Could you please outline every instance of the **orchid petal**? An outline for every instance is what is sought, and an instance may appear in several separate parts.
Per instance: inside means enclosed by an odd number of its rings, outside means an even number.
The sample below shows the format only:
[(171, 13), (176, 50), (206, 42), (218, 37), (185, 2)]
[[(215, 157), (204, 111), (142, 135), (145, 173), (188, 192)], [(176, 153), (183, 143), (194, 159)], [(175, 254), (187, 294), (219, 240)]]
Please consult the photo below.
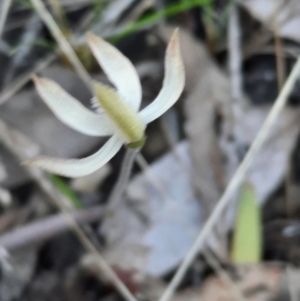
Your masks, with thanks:
[(81, 159), (60, 159), (43, 156), (36, 157), (28, 160), (23, 163), (23, 165), (28, 165), (41, 168), (49, 172), (64, 176), (73, 178), (78, 177), (84, 176), (90, 174), (94, 172), (100, 168), (110, 160), (119, 150), (122, 146), (123, 142), (118, 135), (114, 135), (109, 139), (99, 151), (92, 155), (88, 157)]
[(117, 49), (99, 37), (96, 36), (91, 33), (87, 33), (87, 41), (95, 57), (105, 73), (109, 79), (115, 86), (118, 92), (123, 99), (136, 111), (139, 109), (141, 101), (142, 95), (142, 91), (140, 81), (137, 73), (134, 67), (130, 61)]
[(166, 51), (165, 62), (165, 75), (162, 88), (159, 94), (154, 101), (140, 112), (139, 114), (144, 123), (147, 124), (152, 121), (156, 119), (168, 110), (177, 100), (181, 94), (183, 90), (185, 81), (185, 76), (184, 67), (180, 51), (178, 32), (178, 29), (176, 29), (173, 34), (171, 38)]
[(115, 133), (114, 127), (106, 115), (94, 113), (86, 108), (77, 100), (70, 95), (59, 85), (53, 81), (45, 78), (40, 78), (34, 75), (33, 78), (38, 93), (55, 115), (59, 119), (65, 124), (81, 133), (92, 136), (100, 136), (111, 135)]

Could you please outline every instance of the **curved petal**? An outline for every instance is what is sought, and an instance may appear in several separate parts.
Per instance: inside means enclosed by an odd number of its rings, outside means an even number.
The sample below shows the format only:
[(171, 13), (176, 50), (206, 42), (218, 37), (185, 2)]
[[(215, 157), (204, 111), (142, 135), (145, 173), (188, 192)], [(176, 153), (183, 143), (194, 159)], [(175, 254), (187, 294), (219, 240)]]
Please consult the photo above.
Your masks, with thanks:
[(59, 85), (53, 81), (45, 78), (40, 78), (35, 75), (32, 77), (39, 95), (53, 112), (60, 121), (77, 131), (90, 136), (100, 136), (111, 135), (115, 133), (114, 127), (106, 115), (94, 113), (86, 108), (77, 100), (70, 95)]
[(88, 157), (81, 159), (60, 159), (43, 156), (36, 157), (28, 160), (22, 163), (24, 165), (28, 165), (38, 167), (51, 173), (73, 178), (78, 177), (84, 176), (90, 174), (94, 172), (100, 168), (110, 160), (118, 151), (122, 147), (123, 141), (116, 134), (109, 139), (99, 151), (92, 155)]
[(166, 51), (165, 62), (165, 75), (162, 88), (159, 94), (154, 101), (140, 112), (139, 114), (144, 123), (146, 124), (156, 119), (168, 110), (177, 100), (181, 94), (183, 90), (185, 82), (185, 76), (184, 67), (180, 51), (178, 32), (178, 29), (176, 29), (173, 34), (171, 38)]
[(117, 49), (99, 37), (96, 36), (91, 33), (87, 33), (87, 41), (92, 51), (98, 62), (109, 79), (115, 86), (118, 92), (123, 99), (136, 111), (138, 111), (140, 106), (142, 95), (142, 91), (140, 81), (137, 73), (134, 67), (130, 61)]

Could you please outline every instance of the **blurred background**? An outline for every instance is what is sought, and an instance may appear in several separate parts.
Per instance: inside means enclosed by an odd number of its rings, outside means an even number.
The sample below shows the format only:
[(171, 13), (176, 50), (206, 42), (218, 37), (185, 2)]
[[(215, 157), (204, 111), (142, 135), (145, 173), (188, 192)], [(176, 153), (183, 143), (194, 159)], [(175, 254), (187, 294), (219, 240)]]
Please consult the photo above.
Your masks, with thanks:
[[(77, 301), (159, 300), (205, 224), (263, 125), (267, 116), (290, 75), (300, 53), (300, 2), (296, 0), (0, 0), (0, 295), (0, 301), (72, 300)], [(286, 104), (267, 129), (267, 138), (253, 159), (241, 183), (228, 198), (228, 204), (210, 230), (201, 249), (184, 274), (172, 299), (177, 301), (212, 300), (300, 300), (300, 155), (300, 82), (296, 80), (289, 88)], [(91, 155), (105, 143), (106, 138), (89, 137), (76, 132), (60, 122), (38, 96), (31, 79), (33, 73), (54, 80), (91, 111), (91, 94), (82, 76), (57, 38), (52, 20), (61, 35), (73, 49), (84, 68), (93, 79), (110, 84), (86, 44), (85, 34), (88, 30), (107, 40), (121, 51), (135, 66), (142, 84), (143, 93), (142, 108), (152, 102), (160, 91), (163, 82), (165, 49), (174, 29), (179, 28), (180, 46), (185, 67), (186, 81), (184, 92), (174, 106), (146, 128), (147, 140), (134, 164), (131, 176), (122, 198), (113, 203), (108, 200), (119, 175), (126, 148), (122, 148), (110, 162), (91, 175), (75, 179), (63, 178), (20, 165), (23, 160), (42, 154), (65, 158), (81, 158)], [(111, 278), (103, 266), (97, 250), (126, 287), (125, 292)], [(73, 218), (86, 239), (94, 245), (94, 252), (68, 223), (65, 215)]]

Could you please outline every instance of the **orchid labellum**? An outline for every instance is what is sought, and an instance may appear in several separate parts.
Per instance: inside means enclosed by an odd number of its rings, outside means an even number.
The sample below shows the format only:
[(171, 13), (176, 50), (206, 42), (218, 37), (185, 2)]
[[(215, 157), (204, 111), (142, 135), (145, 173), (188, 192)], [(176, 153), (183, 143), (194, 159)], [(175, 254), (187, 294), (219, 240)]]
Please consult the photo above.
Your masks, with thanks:
[(28, 160), (23, 164), (39, 167), (49, 172), (69, 177), (79, 177), (95, 172), (112, 158), (118, 151), (124, 143), (129, 147), (136, 148), (142, 146), (144, 142), (146, 125), (156, 119), (168, 110), (177, 100), (183, 91), (185, 79), (184, 69), (179, 46), (178, 30), (174, 31), (167, 48), (165, 59), (165, 75), (162, 88), (155, 100), (143, 110), (139, 111), (142, 97), (141, 85), (136, 70), (129, 60), (113, 46), (102, 39), (90, 33), (87, 34), (88, 44), (98, 62), (116, 90), (98, 82), (93, 82), (94, 100), (101, 108), (101, 112), (94, 112), (86, 108), (77, 100), (70, 95), (52, 80), (33, 76), (34, 83), (39, 94), (56, 116), (62, 122), (81, 133), (92, 136), (112, 136), (99, 151), (88, 157), (81, 159), (60, 159), (42, 156), (36, 157)]

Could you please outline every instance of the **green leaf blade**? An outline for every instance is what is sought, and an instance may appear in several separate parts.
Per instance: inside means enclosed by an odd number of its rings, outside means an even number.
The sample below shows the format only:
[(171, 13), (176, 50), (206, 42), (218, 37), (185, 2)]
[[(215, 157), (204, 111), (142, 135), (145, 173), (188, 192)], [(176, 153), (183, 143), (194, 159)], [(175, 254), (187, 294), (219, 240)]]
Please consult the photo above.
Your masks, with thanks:
[(257, 198), (253, 186), (249, 184), (245, 184), (242, 188), (238, 201), (238, 207), (232, 247), (232, 261), (235, 263), (256, 263), (260, 262), (262, 253), (262, 235), (261, 214), (261, 210), (257, 202)]
[(50, 177), (51, 181), (56, 188), (64, 195), (70, 200), (75, 209), (82, 209), (83, 207), (81, 202), (76, 195), (71, 189), (65, 182), (61, 177), (55, 175), (51, 175)]

